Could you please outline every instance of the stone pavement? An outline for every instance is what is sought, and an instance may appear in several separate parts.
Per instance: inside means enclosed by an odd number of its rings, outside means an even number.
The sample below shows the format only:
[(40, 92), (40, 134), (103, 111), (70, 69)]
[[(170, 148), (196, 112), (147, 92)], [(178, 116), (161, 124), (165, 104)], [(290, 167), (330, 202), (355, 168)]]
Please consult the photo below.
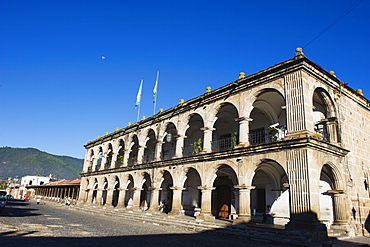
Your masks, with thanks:
[(187, 216), (181, 216), (172, 217), (169, 215), (161, 213), (137, 212), (124, 208), (117, 209), (112, 207), (98, 206), (83, 204), (67, 206), (60, 203), (46, 201), (47, 204), (51, 203), (58, 207), (65, 207), (69, 209), (83, 211), (89, 213), (103, 215), (110, 217), (118, 217), (127, 220), (142, 222), (153, 224), (164, 225), (181, 228), (191, 231), (198, 232), (206, 232), (210, 234), (220, 234), (234, 237), (273, 243), (276, 244), (282, 244), (286, 246), (329, 247), (355, 246), (360, 247), (370, 246), (370, 236), (361, 236), (350, 238), (338, 238), (332, 237), (323, 242), (313, 242), (310, 235), (301, 231), (286, 231), (283, 227), (270, 224), (256, 224), (252, 225), (243, 223), (241, 224), (234, 224), (230, 221), (218, 220), (200, 220)]

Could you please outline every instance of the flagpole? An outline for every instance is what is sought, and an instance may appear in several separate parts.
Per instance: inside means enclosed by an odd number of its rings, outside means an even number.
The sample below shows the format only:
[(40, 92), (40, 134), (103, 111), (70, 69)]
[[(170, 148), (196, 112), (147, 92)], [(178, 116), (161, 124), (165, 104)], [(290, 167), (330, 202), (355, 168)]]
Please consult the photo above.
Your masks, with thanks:
[(135, 122), (139, 122), (140, 111), (140, 107), (141, 103), (139, 103), (138, 108), (137, 117), (137, 121)]
[(138, 110), (137, 117), (137, 123), (139, 120), (140, 111), (141, 101), (141, 95), (142, 91), (143, 79), (141, 79), (141, 80), (138, 92), (136, 99), (135, 109), (137, 106)]
[(153, 104), (154, 102), (153, 115), (157, 114), (156, 113), (156, 109), (157, 93), (158, 86), (159, 76), (159, 70), (158, 70), (156, 75), (156, 79), (153, 91)]

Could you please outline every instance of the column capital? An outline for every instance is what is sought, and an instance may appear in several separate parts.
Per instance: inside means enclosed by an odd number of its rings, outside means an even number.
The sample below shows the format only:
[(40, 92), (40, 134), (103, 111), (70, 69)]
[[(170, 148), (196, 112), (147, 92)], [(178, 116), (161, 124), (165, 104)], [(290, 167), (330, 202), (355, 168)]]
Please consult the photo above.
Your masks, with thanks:
[(197, 188), (203, 191), (211, 190), (210, 191), (217, 189), (215, 188), (217, 187), (212, 187), (202, 186), (198, 186)]
[(233, 187), (240, 190), (240, 191), (245, 190), (243, 191), (248, 191), (252, 190), (256, 188), (256, 186), (249, 186), (242, 184), (244, 185), (237, 185)]
[(247, 123), (253, 121), (253, 119), (252, 118), (244, 117), (241, 117), (233, 119), (237, 122), (243, 123)]
[(162, 188), (156, 187), (150, 187), (150, 188), (152, 191), (157, 190), (159, 191), (163, 189)]
[(175, 136), (176, 140), (183, 139), (187, 138), (187, 136), (180, 134), (178, 134)]
[(204, 127), (199, 129), (205, 132), (210, 132), (216, 130), (215, 128), (211, 127)]
[(184, 190), (186, 189), (182, 187), (178, 187), (174, 186), (169, 188), (172, 190)]

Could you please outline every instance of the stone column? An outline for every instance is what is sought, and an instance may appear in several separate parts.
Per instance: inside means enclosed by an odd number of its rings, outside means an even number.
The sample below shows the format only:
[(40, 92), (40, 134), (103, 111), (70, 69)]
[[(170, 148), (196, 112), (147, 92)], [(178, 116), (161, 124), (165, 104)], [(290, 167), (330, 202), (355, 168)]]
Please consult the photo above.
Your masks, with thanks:
[(157, 141), (155, 151), (154, 161), (160, 161), (161, 159), (162, 146), (164, 142), (162, 141)]
[(105, 165), (107, 160), (107, 154), (103, 154), (102, 157), (101, 164), (99, 170), (104, 170), (105, 169)]
[(117, 207), (125, 207), (125, 201), (126, 193), (127, 189), (121, 188), (120, 189), (118, 201)]
[(212, 133), (215, 128), (205, 127), (200, 129), (203, 130), (204, 134), (203, 143), (203, 148), (202, 152), (209, 153), (207, 152), (212, 152), (212, 144), (211, 146), (212, 138)]
[(101, 205), (102, 201), (102, 192), (104, 192), (100, 189), (97, 189), (97, 192), (95, 204), (100, 205)]
[(86, 202), (90, 204), (92, 204), (92, 202), (94, 190), (88, 190), (88, 194)]
[(85, 151), (85, 156), (83, 168), (83, 172), (87, 172), (88, 170), (88, 166), (90, 165), (90, 161), (88, 159), (87, 161), (88, 155), (89, 153), (87, 149)]
[(329, 136), (329, 141), (332, 143), (338, 143), (337, 127), (336, 118), (331, 118), (326, 124), (327, 132)]
[(99, 159), (97, 158), (99, 157), (94, 157), (93, 161), (92, 170), (93, 171), (97, 170), (96, 169), (97, 164)]
[(106, 201), (105, 205), (110, 206), (112, 206), (113, 190), (114, 189), (107, 189), (107, 192)]
[(333, 199), (334, 205), (334, 220), (333, 224), (336, 225), (344, 225), (348, 224), (349, 220), (348, 207), (346, 202), (347, 198), (346, 195), (343, 190), (330, 190), (326, 192), (330, 194), (331, 194)]
[(172, 209), (170, 213), (169, 211), (169, 215), (182, 215), (185, 213), (183, 213), (181, 201), (182, 197), (182, 191), (186, 189), (185, 188), (179, 187), (170, 187), (171, 190), (173, 190), (172, 207)]
[(214, 187), (198, 187), (198, 189), (200, 189), (202, 194), (201, 205), (201, 210), (200, 215), (197, 216), (197, 218), (204, 219), (212, 219), (216, 218), (212, 215), (212, 191), (216, 188)]
[(176, 140), (176, 145), (175, 156), (173, 157), (183, 157), (183, 152), (184, 142), (184, 138), (187, 138), (183, 135), (177, 135)]
[(159, 193), (162, 188), (152, 187), (151, 189), (151, 193), (150, 206), (148, 210), (146, 211), (153, 213), (158, 213), (159, 211), (158, 207)]
[(140, 210), (140, 202), (141, 190), (143, 189), (135, 187), (137, 188), (133, 188), (133, 200), (132, 209), (136, 211)]
[(145, 150), (146, 146), (139, 146), (138, 148), (137, 163), (138, 164), (142, 164), (143, 162), (144, 152), (144, 148)]
[(112, 156), (111, 164), (110, 165), (110, 169), (116, 168), (115, 167), (116, 163), (118, 154), (117, 153), (113, 153)]
[(126, 150), (125, 149), (124, 154), (122, 165), (123, 167), (127, 167), (128, 165), (128, 160), (131, 150)]
[(236, 189), (239, 189), (239, 203), (238, 216), (239, 214), (238, 220), (240, 220), (246, 222), (250, 221), (251, 217), (250, 202), (250, 194), (252, 189), (255, 189), (255, 186), (251, 186), (242, 185), (238, 186), (235, 186)]
[(253, 119), (245, 117), (241, 117), (235, 120), (239, 122), (239, 146), (249, 146), (249, 122), (253, 120)]

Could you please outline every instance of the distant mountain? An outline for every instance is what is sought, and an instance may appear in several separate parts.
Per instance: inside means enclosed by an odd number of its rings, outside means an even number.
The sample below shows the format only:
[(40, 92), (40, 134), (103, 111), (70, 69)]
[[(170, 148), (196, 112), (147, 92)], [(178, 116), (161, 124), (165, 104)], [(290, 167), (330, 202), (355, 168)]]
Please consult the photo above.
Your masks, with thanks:
[(9, 177), (13, 177), (18, 176), (19, 178), (28, 175), (38, 175), (47, 176), (51, 175), (56, 178), (72, 180), (80, 178), (79, 174), (82, 170), (83, 164), (83, 159), (80, 159), (67, 156), (59, 156), (50, 154), (34, 148), (18, 148), (2, 147), (0, 150), (0, 179), (6, 179)]

